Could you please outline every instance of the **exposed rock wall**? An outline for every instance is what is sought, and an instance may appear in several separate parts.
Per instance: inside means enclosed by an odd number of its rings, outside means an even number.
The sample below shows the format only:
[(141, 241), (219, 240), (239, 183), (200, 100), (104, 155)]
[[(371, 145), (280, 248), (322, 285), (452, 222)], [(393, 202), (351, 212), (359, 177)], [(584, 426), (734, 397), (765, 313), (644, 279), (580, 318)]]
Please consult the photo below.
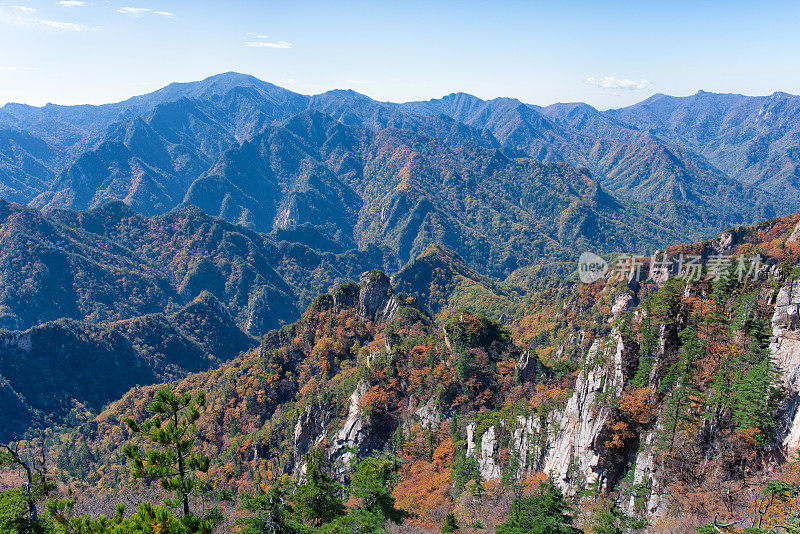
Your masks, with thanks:
[[(604, 428), (611, 415), (610, 408), (600, 398), (620, 395), (624, 383), (623, 366), (624, 344), (616, 332), (607, 341), (597, 340), (592, 344), (587, 357), (587, 364), (578, 376), (574, 393), (570, 398), (563, 413), (556, 413), (544, 418), (518, 416), (511, 432), (509, 451), (515, 458), (517, 478), (533, 471), (543, 471), (551, 474), (564, 489), (576, 490), (575, 483), (579, 480), (583, 483), (593, 483), (602, 473), (600, 451)], [(491, 426), (479, 437), (475, 432), (477, 425), (471, 422), (466, 429), (466, 457), (475, 457), (482, 477), (487, 480), (498, 479), (503, 475), (497, 456), (499, 427)]]
[[(630, 483), (636, 490), (625, 505), (631, 513), (635, 508), (652, 516), (662, 515), (666, 512), (661, 480), (656, 459), (659, 417), (650, 431), (640, 435), (628, 456), (610, 459), (602, 442), (607, 438), (613, 410), (611, 400), (620, 396), (629, 376), (625, 345), (615, 329), (607, 339), (593, 341), (577, 378), (574, 391), (562, 413), (555, 413), (545, 418), (517, 417), (509, 449), (516, 459), (517, 477), (534, 470), (552, 474), (560, 486), (569, 493), (600, 480), (601, 488), (606, 485), (611, 471), (618, 468), (613, 462), (625, 462), (633, 469)], [(775, 299), (770, 350), (788, 395), (781, 409), (782, 424), (778, 435), (788, 459), (800, 452), (800, 280), (780, 289)], [(500, 477), (503, 473), (498, 466), (496, 440), (497, 427), (492, 426), (482, 435), (476, 435), (477, 424), (467, 426), (467, 455), (476, 457), (482, 476), (487, 479)], [(650, 379), (657, 373), (662, 361), (669, 361), (668, 352), (677, 349), (677, 340), (662, 325)], [(614, 316), (618, 316), (631, 302), (617, 299), (613, 307)]]
[(331, 457), (334, 461), (334, 465), (338, 474), (346, 473), (349, 469), (351, 459), (355, 457), (354, 451), (359, 450), (364, 445), (368, 438), (366, 430), (368, 426), (366, 418), (358, 403), (368, 389), (364, 381), (359, 383), (349, 398), (349, 405), (348, 414), (343, 426), (332, 439), (330, 450)]
[(646, 513), (652, 516), (662, 516), (665, 512), (665, 502), (660, 493), (660, 482), (658, 477), (654, 447), (657, 431), (647, 432), (647, 434), (642, 441), (640, 450), (636, 456), (633, 477), (633, 486), (640, 489), (631, 495), (627, 504), (629, 513), (635, 513), (638, 507), (637, 496), (644, 499), (643, 505)]
[(599, 453), (601, 434), (611, 415), (608, 403), (603, 401), (600, 397), (611, 398), (619, 396), (624, 385), (623, 364), (623, 355), (624, 345), (618, 333), (614, 332), (607, 343), (597, 339), (592, 345), (586, 359), (586, 364), (577, 379), (575, 389), (562, 416), (556, 422), (556, 427), (551, 434), (544, 461), (544, 472), (552, 474), (557, 482), (564, 488), (569, 488), (576, 478), (586, 484), (594, 483), (601, 474), (601, 459)]
[(295, 467), (303, 466), (303, 458), (305, 454), (324, 439), (326, 413), (322, 407), (313, 405), (308, 405), (300, 415), (294, 427), (293, 442), (293, 458)]
[[(635, 368), (633, 355), (638, 354), (638, 347), (625, 340), (617, 328), (612, 326), (610, 335), (593, 341), (589, 347), (572, 393), (563, 411), (499, 419), (489, 426), (471, 420), (466, 426), (466, 457), (475, 459), (481, 476), (486, 480), (501, 479), (512, 468), (514, 476), (521, 478), (533, 472), (548, 472), (565, 491), (572, 493), (598, 482), (598, 489), (634, 489), (622, 504), (631, 512), (660, 516), (666, 513), (663, 485), (657, 459), (660, 415), (656, 414), (655, 422), (621, 449), (610, 452), (607, 442), (616, 415), (614, 400), (620, 397)], [(784, 423), (780, 439), (790, 455), (800, 449), (800, 281), (779, 290), (775, 300), (770, 350), (789, 394), (783, 408)], [(347, 475), (354, 452), (373, 449), (380, 440), (358, 403), (367, 390), (362, 381), (350, 395), (347, 416), (340, 429), (329, 436), (331, 459), (340, 478)], [(395, 304), (387, 278), (366, 272), (362, 278), (360, 291), (340, 297), (357, 303), (361, 315), (377, 319), (389, 317)], [(324, 439), (326, 424), (310, 407), (299, 416), (295, 431), (297, 455)], [(652, 361), (651, 382), (667, 363), (673, 361), (679, 342), (674, 330), (662, 325)], [(408, 409), (408, 420), (434, 430), (447, 421), (447, 415), (440, 412), (433, 398), (425, 402), (412, 401)], [(525, 352), (518, 362), (517, 371), (521, 380), (535, 379), (535, 359)], [(631, 295), (622, 295), (613, 300), (612, 315), (616, 319), (635, 302)], [(583, 334), (576, 334), (573, 340), (576, 344)], [(621, 479), (630, 468), (630, 478)]]
[(384, 319), (389, 319), (393, 317), (399, 305), (395, 298), (392, 295), (393, 291), (391, 285), (389, 277), (384, 273), (380, 271), (365, 272), (361, 275), (359, 284), (361, 288), (359, 295), (358, 308), (361, 315), (365, 317), (380, 317)]
[(293, 450), (294, 472), (302, 475), (305, 471), (304, 455), (316, 445), (322, 442), (327, 438), (330, 442), (328, 452), (336, 476), (340, 479), (346, 478), (350, 470), (351, 462), (356, 456), (356, 452), (367, 453), (374, 439), (367, 418), (359, 404), (367, 389), (366, 383), (360, 381), (349, 397), (348, 414), (341, 427), (333, 434), (326, 430), (330, 418), (328, 407), (316, 404), (307, 406), (300, 414), (295, 424), (293, 438)]
[(775, 304), (775, 310), (772, 320), (772, 338), (770, 346), (770, 351), (774, 362), (781, 371), (781, 377), (788, 396), (782, 406), (780, 437), (789, 458), (793, 457), (800, 448), (800, 280), (783, 288), (778, 293)]

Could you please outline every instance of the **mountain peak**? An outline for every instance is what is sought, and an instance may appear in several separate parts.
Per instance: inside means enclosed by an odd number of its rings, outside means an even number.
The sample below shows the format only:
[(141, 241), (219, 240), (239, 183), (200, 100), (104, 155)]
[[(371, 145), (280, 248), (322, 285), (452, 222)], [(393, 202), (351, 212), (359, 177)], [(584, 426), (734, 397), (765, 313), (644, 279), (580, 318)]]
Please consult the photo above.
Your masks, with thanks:
[(263, 94), (268, 95), (284, 93), (295, 94), (291, 91), (261, 80), (253, 76), (234, 72), (227, 72), (208, 77), (200, 81), (182, 82), (174, 82), (162, 88), (147, 94), (134, 97), (121, 104), (125, 104), (151, 107), (157, 103), (174, 101), (184, 97), (192, 99), (205, 99), (222, 95), (236, 88), (245, 87), (255, 88)]

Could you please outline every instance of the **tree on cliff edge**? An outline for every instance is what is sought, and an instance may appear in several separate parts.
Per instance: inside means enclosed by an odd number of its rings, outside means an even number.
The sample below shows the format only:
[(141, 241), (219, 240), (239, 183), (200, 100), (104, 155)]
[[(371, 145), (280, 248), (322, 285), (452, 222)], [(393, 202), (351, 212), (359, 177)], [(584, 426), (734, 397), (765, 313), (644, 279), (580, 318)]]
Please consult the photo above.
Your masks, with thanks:
[(517, 496), (513, 501), (510, 514), (507, 520), (497, 527), (496, 534), (581, 534), (581, 530), (571, 526), (573, 519), (570, 508), (560, 489), (556, 486), (552, 479), (548, 478), (539, 485), (538, 491), (529, 497)]

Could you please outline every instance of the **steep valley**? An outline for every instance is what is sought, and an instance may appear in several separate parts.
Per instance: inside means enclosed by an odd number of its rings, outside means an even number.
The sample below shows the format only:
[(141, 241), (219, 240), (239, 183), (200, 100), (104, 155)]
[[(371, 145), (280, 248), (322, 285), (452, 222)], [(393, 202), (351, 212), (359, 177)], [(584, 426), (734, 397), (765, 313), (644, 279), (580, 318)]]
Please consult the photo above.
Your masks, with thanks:
[[(306, 96), (239, 73), (225, 73), (101, 106), (7, 105), (0, 108), (0, 533), (20, 525), (58, 534), (250, 534), (439, 533), (793, 533), (800, 514), (800, 206), (799, 97), (783, 93), (756, 97), (701, 92), (681, 98), (658, 94), (633, 106), (602, 111), (581, 102), (538, 106), (510, 98), (483, 99), (460, 92), (427, 101), (392, 103), (342, 89)], [(513, 527), (534, 515), (543, 531)]]
[[(590, 521), (593, 500), (609, 494), (630, 516), (649, 519), (653, 524), (683, 518), (700, 526), (731, 505), (733, 513), (743, 513), (763, 481), (798, 451), (798, 287), (796, 264), (800, 250), (796, 235), (798, 216), (731, 230), (712, 240), (668, 249), (667, 254), (731, 255), (730, 277), (717, 281), (671, 277), (660, 282), (605, 279), (591, 284), (562, 280), (523, 294), (496, 285), (494, 295), (506, 294), (516, 314), (507, 315), (508, 303), (487, 312), (503, 319), (505, 326), (468, 309), (487, 305), (480, 296), (471, 307), (457, 283), (448, 292), (430, 280), (444, 265), (469, 277), (458, 257), (440, 250), (429, 251), (408, 274), (402, 270), (393, 281), (409, 293), (395, 291), (387, 275), (375, 270), (316, 298), (299, 321), (267, 334), (259, 346), (208, 372), (192, 374), (174, 385), (180, 391), (208, 391), (208, 406), (199, 423), (201, 450), (213, 459), (208, 478), (216, 489), (244, 493), (271, 485), (282, 473), (301, 474), (309, 451), (322, 447), (336, 477), (348, 481), (353, 459), (390, 451), (403, 460), (395, 496), (399, 505), (417, 514), (411, 523), (422, 529), (437, 529), (451, 509), (462, 525), (478, 521), (488, 529), (505, 520), (503, 488), (534, 486), (545, 472), (584, 509), (581, 521)], [(126, 468), (115, 451), (128, 438), (120, 425), (124, 416), (142, 417), (158, 386), (133, 389), (94, 418), (62, 436), (52, 453), (74, 485), (112, 490), (126, 483)], [(419, 302), (430, 302), (433, 292), (464, 307), (434, 320)], [(739, 281), (735, 274), (736, 262), (757, 252), (764, 259)], [(89, 468), (78, 452), (87, 447), (103, 469)], [(419, 274), (437, 258), (425, 278)]]

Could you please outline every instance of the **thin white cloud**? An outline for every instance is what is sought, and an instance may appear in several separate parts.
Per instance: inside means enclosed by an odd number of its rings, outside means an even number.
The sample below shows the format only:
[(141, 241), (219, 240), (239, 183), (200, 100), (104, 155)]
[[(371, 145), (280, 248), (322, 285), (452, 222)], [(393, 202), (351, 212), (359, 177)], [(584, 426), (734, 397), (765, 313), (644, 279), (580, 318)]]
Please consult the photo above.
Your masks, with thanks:
[(20, 70), (19, 67), (10, 65), (0, 65), (0, 72), (4, 72)]
[(607, 89), (623, 89), (630, 90), (643, 89), (651, 85), (651, 82), (645, 79), (636, 80), (626, 79), (628, 78), (619, 79), (613, 76), (606, 76), (601, 78), (593, 77), (586, 78), (585, 83)]
[(87, 4), (83, 1), (79, 0), (62, 0), (57, 3), (57, 5), (64, 7), (79, 7), (84, 6)]
[(88, 27), (82, 24), (45, 19), (41, 19), (31, 16), (31, 12), (17, 9), (18, 14), (12, 14), (8, 11), (4, 11), (3, 4), (0, 2), (0, 24), (26, 28), (45, 27), (54, 29), (78, 32), (96, 29)]
[(117, 9), (117, 12), (125, 15), (137, 17), (141, 16), (143, 14), (152, 11), (148, 8), (127, 7), (124, 7)]
[(29, 13), (36, 12), (36, 10), (37, 9), (26, 6), (15, 5), (10, 7), (14, 7), (13, 8), (23, 12)]
[(169, 18), (173, 18), (176, 16), (171, 12), (165, 11), (153, 10), (149, 8), (134, 7), (127, 6), (117, 9), (117, 12), (127, 16), (136, 17), (140, 17), (146, 14), (151, 14), (165, 17)]
[(84, 31), (88, 29), (86, 26), (79, 24), (69, 22), (65, 22), (48, 20), (38, 20), (39, 24), (53, 28), (77, 32)]
[(285, 49), (289, 49), (293, 47), (293, 43), (285, 41), (272, 42), (256, 41), (252, 41), (247, 43), (246, 41), (245, 46), (249, 47), (260, 48), (268, 48)]

